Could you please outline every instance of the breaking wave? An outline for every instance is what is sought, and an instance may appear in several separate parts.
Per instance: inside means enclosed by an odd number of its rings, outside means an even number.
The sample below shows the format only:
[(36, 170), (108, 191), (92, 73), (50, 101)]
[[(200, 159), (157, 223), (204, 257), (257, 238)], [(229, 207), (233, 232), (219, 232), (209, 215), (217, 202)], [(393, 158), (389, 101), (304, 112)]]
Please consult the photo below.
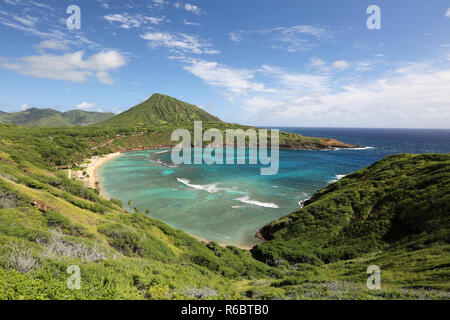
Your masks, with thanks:
[(164, 150), (162, 151), (154, 152), (154, 154), (160, 154), (170, 152), (170, 150)]
[(192, 184), (190, 180), (182, 178), (177, 178), (177, 181), (187, 186), (198, 190), (202, 190), (211, 193), (215, 193), (223, 191), (235, 191), (238, 189), (234, 188), (228, 188), (218, 187), (218, 184), (208, 184), (204, 185), (196, 184)]
[(174, 165), (168, 164), (162, 161), (158, 158), (157, 161), (157, 163), (170, 168), (176, 168), (180, 166), (178, 165)]
[(333, 179), (329, 181), (329, 183), (333, 183), (336, 182), (341, 179), (345, 177), (347, 175), (342, 175), (338, 174), (337, 176), (336, 174), (336, 179)]
[(254, 200), (251, 200), (248, 195), (243, 197), (234, 199), (234, 200), (242, 202), (242, 203), (251, 204), (258, 206), (270, 208), (279, 208), (279, 206), (277, 204), (273, 203), (267, 203)]

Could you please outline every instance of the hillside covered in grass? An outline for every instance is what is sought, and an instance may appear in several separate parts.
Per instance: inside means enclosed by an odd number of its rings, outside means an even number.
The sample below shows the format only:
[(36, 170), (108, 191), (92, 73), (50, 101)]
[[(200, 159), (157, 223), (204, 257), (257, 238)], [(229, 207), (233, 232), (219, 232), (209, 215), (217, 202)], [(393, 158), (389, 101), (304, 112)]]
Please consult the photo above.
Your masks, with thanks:
[(414, 155), (400, 154), (387, 157), (360, 171), (353, 173), (317, 192), (305, 204), (303, 208), (262, 228), (259, 234), (268, 241), (253, 248), (252, 253), (259, 260), (275, 264), (285, 261), (289, 263), (306, 263), (314, 265), (326, 264), (360, 258), (369, 253), (383, 252), (384, 256), (396, 259), (400, 254), (411, 255), (420, 250), (423, 260), (439, 252), (440, 264), (435, 267), (435, 274), (442, 272), (442, 281), (448, 288), (450, 276), (450, 154), (434, 154)]
[(26, 110), (12, 113), (0, 112), (0, 123), (7, 124), (12, 124), (22, 126), (51, 127), (62, 127), (85, 126), (92, 125), (99, 122), (104, 121), (114, 116), (114, 113), (92, 112), (81, 110), (74, 110), (63, 112), (51, 109), (30, 108)]
[[(34, 127), (44, 127), (55, 128), (92, 126), (86, 130), (74, 131), (59, 129), (53, 132), (64, 132), (72, 136), (85, 137), (86, 131), (97, 145), (108, 144), (113, 151), (120, 151), (160, 147), (170, 147), (177, 144), (171, 141), (171, 133), (177, 129), (188, 129), (193, 135), (194, 121), (202, 121), (203, 132), (212, 128), (220, 130), (224, 136), (226, 129), (259, 130), (248, 126), (223, 122), (217, 117), (210, 114), (198, 107), (193, 105), (162, 94), (153, 94), (150, 98), (138, 105), (116, 116), (112, 113), (90, 112), (79, 110), (73, 110), (65, 112), (61, 112), (51, 109), (45, 109), (31, 108), (24, 111), (13, 113), (0, 112), (0, 124), (8, 124), (31, 127), (27, 132), (32, 132)], [(357, 147), (334, 139), (326, 138), (305, 137), (299, 134), (280, 132), (280, 147), (288, 149), (324, 149)], [(51, 131), (35, 131), (38, 137)], [(268, 142), (270, 146), (270, 135)], [(131, 135), (133, 139), (128, 139)]]
[(99, 124), (102, 126), (113, 126), (136, 125), (146, 126), (170, 123), (183, 123), (196, 121), (213, 122), (222, 122), (219, 118), (212, 115), (194, 105), (181, 101), (169, 96), (160, 94), (153, 94), (149, 99), (110, 119)]
[[(162, 94), (153, 94), (150, 98), (138, 105), (110, 119), (95, 125), (116, 128), (134, 128), (135, 131), (158, 130), (160, 138), (167, 141), (165, 146), (172, 146), (174, 142), (170, 142), (170, 136), (174, 130), (183, 128), (189, 130), (193, 135), (193, 125), (194, 121), (202, 121), (203, 131), (212, 128), (220, 130), (224, 136), (226, 129), (239, 129), (246, 130), (251, 129), (258, 130), (258, 128), (253, 128), (248, 126), (223, 122), (217, 117), (210, 114), (196, 106)], [(305, 137), (299, 134), (280, 132), (280, 139), (279, 143), (281, 148), (292, 149), (319, 149), (348, 148), (357, 147), (334, 139), (326, 138)]]
[[(69, 164), (75, 171), (84, 158), (113, 151), (166, 143), (165, 126), (140, 133), (130, 129), (104, 128), (29, 128), (0, 124), (0, 299), (289, 299), (449, 299), (449, 294), (448, 195), (449, 155), (400, 155), (387, 158), (316, 193), (305, 208), (285, 219), (286, 223), (275, 222), (262, 233), (273, 239), (255, 248), (251, 252), (232, 247), (223, 248), (214, 243), (205, 244), (143, 213), (125, 211), (118, 200), (100, 198), (97, 190), (85, 187), (81, 182), (70, 179), (61, 167)], [(374, 263), (382, 268), (382, 290), (368, 290), (366, 268)], [(81, 290), (67, 289), (67, 268), (73, 264), (81, 269)]]

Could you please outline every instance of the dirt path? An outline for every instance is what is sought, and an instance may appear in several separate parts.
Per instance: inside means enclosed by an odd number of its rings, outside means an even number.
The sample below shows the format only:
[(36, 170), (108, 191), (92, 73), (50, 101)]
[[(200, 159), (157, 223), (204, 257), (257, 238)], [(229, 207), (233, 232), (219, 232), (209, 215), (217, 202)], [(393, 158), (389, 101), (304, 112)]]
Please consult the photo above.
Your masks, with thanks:
[[(128, 136), (118, 136), (120, 137), (116, 137), (105, 142), (100, 145), (96, 146), (97, 147), (92, 147), (91, 150), (95, 150), (101, 147), (103, 147), (119, 139), (121, 139), (126, 137)], [(131, 136), (141, 136), (145, 134), (143, 133), (136, 133)]]
[(111, 139), (104, 143), (98, 146), (90, 148), (92, 149), (90, 150), (95, 150), (101, 147), (103, 147), (111, 143), (120, 138), (123, 138), (121, 137), (118, 137)]

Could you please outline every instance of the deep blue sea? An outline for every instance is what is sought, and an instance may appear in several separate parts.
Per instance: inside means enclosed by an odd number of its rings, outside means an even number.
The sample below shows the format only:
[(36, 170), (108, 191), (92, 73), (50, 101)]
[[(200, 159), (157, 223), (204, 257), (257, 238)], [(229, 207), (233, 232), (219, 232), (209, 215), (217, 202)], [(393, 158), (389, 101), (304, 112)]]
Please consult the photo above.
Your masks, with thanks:
[(390, 154), (403, 153), (450, 153), (450, 130), (404, 129), (306, 128), (279, 128), (283, 131), (298, 133), (309, 136), (335, 138), (344, 142), (360, 145), (365, 148), (353, 150), (340, 149), (331, 151), (306, 151), (280, 150), (280, 168), (277, 175), (269, 176), (260, 175), (260, 165), (186, 165), (174, 166), (170, 159), (170, 153), (165, 150), (151, 150), (125, 153), (102, 166), (99, 171), (100, 182), (106, 194), (111, 197), (120, 199), (125, 205), (130, 199), (133, 203), (129, 210), (136, 207), (143, 211), (147, 208), (151, 210), (150, 215), (197, 237), (222, 243), (248, 247), (259, 242), (254, 236), (260, 227), (299, 208), (299, 202), (307, 199), (317, 190), (352, 172), (360, 169)]

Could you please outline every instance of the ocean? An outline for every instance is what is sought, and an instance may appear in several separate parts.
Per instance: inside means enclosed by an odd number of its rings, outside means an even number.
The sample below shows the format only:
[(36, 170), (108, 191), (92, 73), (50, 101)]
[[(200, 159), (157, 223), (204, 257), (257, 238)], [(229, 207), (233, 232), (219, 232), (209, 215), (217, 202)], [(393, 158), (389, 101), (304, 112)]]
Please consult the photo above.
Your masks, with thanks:
[[(260, 242), (255, 236), (258, 229), (268, 223), (300, 208), (299, 202), (307, 199), (317, 190), (390, 154), (403, 153), (450, 153), (450, 130), (414, 129), (367, 129), (345, 128), (279, 128), (283, 131), (297, 133), (309, 136), (335, 138), (341, 141), (365, 147), (353, 150), (341, 149), (330, 151), (280, 150), (280, 167), (277, 175), (269, 176), (260, 176), (260, 165), (173, 165), (170, 160), (170, 153), (165, 150), (148, 150), (125, 153), (102, 166), (99, 171), (99, 179), (106, 195), (122, 200), (125, 208), (131, 211), (136, 206), (142, 213), (148, 208), (152, 217), (159, 219), (194, 236), (224, 244), (228, 244), (243, 247), (250, 247)], [(132, 207), (127, 206), (128, 200), (132, 200)]]

